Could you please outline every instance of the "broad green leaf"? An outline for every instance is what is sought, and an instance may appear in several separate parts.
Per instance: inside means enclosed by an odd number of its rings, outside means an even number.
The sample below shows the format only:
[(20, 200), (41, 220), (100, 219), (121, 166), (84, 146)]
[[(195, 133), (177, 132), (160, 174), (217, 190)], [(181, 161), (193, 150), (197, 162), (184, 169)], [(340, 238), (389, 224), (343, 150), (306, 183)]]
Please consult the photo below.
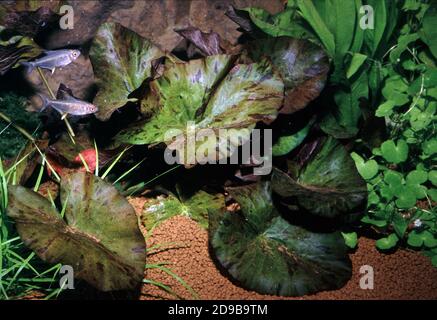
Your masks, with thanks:
[(348, 247), (352, 249), (356, 248), (357, 244), (358, 244), (358, 240), (357, 233), (355, 232), (347, 233), (343, 233), (342, 231), (342, 235), (345, 241), (345, 243)]
[(405, 140), (399, 139), (396, 143), (392, 140), (388, 140), (384, 142), (381, 146), (381, 150), (383, 158), (388, 162), (391, 163), (398, 164), (403, 162), (407, 160), (409, 148)]
[(29, 246), (41, 259), (49, 263), (60, 263), (73, 266), (74, 276), (84, 280), (100, 290), (105, 291), (133, 289), (140, 283), (143, 277), (145, 258), (145, 242), (138, 226), (138, 220), (133, 208), (125, 198), (121, 196), (113, 186), (93, 175), (84, 173), (74, 173), (61, 182), (61, 202), (66, 205), (65, 216), (66, 222), (61, 218), (60, 214), (47, 199), (28, 189), (18, 186), (9, 186), (9, 200), (8, 215), (14, 219), (18, 232), (25, 245)]
[(348, 79), (352, 77), (358, 70), (363, 64), (367, 59), (367, 56), (363, 54), (358, 53), (354, 53), (352, 57), (352, 59), (346, 72), (346, 76)]
[(223, 195), (219, 194), (213, 195), (201, 190), (186, 199), (179, 199), (173, 195), (163, 196), (162, 195), (148, 200), (144, 206), (141, 218), (147, 230), (151, 230), (164, 221), (174, 216), (179, 215), (187, 216), (200, 224), (200, 226), (206, 229), (208, 226), (208, 210), (218, 210), (224, 207), (225, 201)]
[(422, 25), (422, 30), (421, 38), (428, 46), (435, 58), (437, 58), (437, 44), (435, 40), (437, 37), (437, 6), (434, 2), (427, 10), (423, 18)]
[(371, 6), (373, 10), (373, 17), (374, 23), (373, 28), (366, 29), (364, 32), (364, 45), (369, 49), (369, 53), (372, 57), (376, 53), (384, 34), (385, 29), (387, 24), (387, 1), (383, 0), (367, 0), (367, 4)]
[(306, 40), (301, 40), (285, 37), (264, 39), (251, 42), (248, 47), (247, 54), (255, 61), (259, 61), (264, 56), (268, 57), (283, 79), (285, 87), (285, 98), (284, 105), (280, 112), (287, 114), (293, 113), (302, 109), (310, 102), (320, 94), (324, 87), (329, 69), (329, 60), (322, 48)]
[(380, 239), (375, 242), (377, 248), (383, 250), (387, 250), (392, 248), (397, 245), (399, 239), (395, 233), (391, 234), (387, 237), (383, 238)]
[(129, 99), (129, 95), (135, 90), (140, 87), (145, 80), (152, 75), (152, 61), (165, 55), (164, 53), (150, 42), (132, 31), (116, 23), (105, 23), (99, 28), (90, 48), (90, 57), (93, 67), (99, 90), (93, 102), (99, 107), (99, 112), (96, 114), (97, 118), (104, 121), (108, 119), (115, 110), (125, 105)]
[(307, 150), (315, 146), (309, 147), (310, 144), (305, 145), (301, 150), (301, 154), (295, 156), (299, 159), (303, 157), (312, 157), (305, 163), (293, 163), (291, 169), (292, 175), (289, 175), (275, 168), (273, 169), (272, 182), (273, 191), (283, 197), (294, 197), (297, 201), (297, 205), (302, 208), (313, 214), (326, 217), (332, 217), (354, 213), (359, 210), (360, 206), (366, 201), (367, 193), (366, 183), (361, 177), (357, 170), (354, 162), (350, 155), (338, 141), (332, 138), (317, 140), (317, 149), (314, 154), (306, 155)]
[(289, 153), (301, 144), (306, 137), (314, 121), (310, 121), (306, 126), (294, 134), (281, 136), (278, 140), (272, 147), (272, 156), (281, 156), (285, 155)]
[(367, 99), (369, 93), (368, 78), (366, 72), (361, 72), (357, 79), (352, 84), (350, 88), (344, 89), (339, 89), (334, 95), (335, 105), (330, 113), (324, 118), (320, 124), (322, 131), (339, 139), (354, 137), (358, 132), (358, 123), (362, 114), (360, 106), (360, 100), (363, 98)]
[(327, 27), (325, 23), (321, 18), (319, 13), (311, 1), (301, 0), (297, 0), (296, 2), (301, 12), (304, 19), (308, 22), (315, 32), (324, 46), (330, 57), (334, 57), (336, 50), (335, 40), (334, 36)]
[(263, 182), (257, 184), (227, 189), (231, 197), (237, 201), (241, 207), (241, 212), (210, 211), (210, 243), (218, 262), (238, 281), (247, 289), (256, 291), (263, 294), (267, 294), (287, 296), (299, 296), (325, 290), (336, 289), (344, 285), (351, 275), (351, 265), (347, 253), (347, 248), (340, 232), (330, 233), (315, 233), (298, 226), (294, 226), (280, 216), (273, 206), (269, 183)]
[[(362, 47), (364, 39), (364, 31), (361, 27), (359, 22), (361, 17), (359, 16), (361, 15), (358, 14), (356, 19), (354, 33), (353, 41), (351, 46), (349, 50), (353, 53), (360, 52), (361, 52)], [(358, 13), (363, 4), (361, 0), (356, 0), (354, 1), (355, 5), (355, 9)]]
[[(162, 76), (150, 83), (150, 93), (144, 101), (142, 107), (144, 112), (153, 113), (151, 118), (120, 132), (115, 139), (117, 143), (142, 144), (149, 144), (165, 142), (173, 150), (177, 150), (179, 155), (185, 156), (188, 147), (196, 149), (196, 159), (192, 163), (216, 160), (216, 149), (219, 143), (216, 137), (219, 129), (229, 129), (228, 133), (234, 140), (239, 136), (246, 137), (257, 122), (262, 121), (269, 123), (275, 119), (283, 100), (283, 83), (280, 77), (267, 60), (263, 60), (258, 63), (232, 65), (232, 56), (216, 55), (197, 60), (192, 60), (186, 63), (173, 63), (165, 69)], [(194, 128), (197, 134), (203, 130), (206, 143), (198, 134), (197, 140), (190, 145), (186, 144)], [(220, 147), (218, 158), (229, 156), (228, 151), (223, 152)], [(233, 149), (242, 142), (231, 142)]]
[(364, 161), (364, 159), (356, 153), (354, 151), (351, 155), (351, 156), (355, 162), (358, 171), (362, 177), (366, 180), (368, 180), (372, 178), (377, 174), (379, 169), (376, 161), (372, 159), (373, 160)]

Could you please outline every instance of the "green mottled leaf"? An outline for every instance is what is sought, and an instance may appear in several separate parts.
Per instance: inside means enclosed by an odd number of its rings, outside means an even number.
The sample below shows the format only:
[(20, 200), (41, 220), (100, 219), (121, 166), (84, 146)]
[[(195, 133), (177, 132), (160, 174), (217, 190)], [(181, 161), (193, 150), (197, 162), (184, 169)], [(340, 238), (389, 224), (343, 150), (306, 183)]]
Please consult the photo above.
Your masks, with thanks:
[(269, 183), (263, 182), (257, 184), (227, 189), (229, 193), (241, 206), (241, 212), (210, 211), (210, 242), (219, 263), (238, 281), (246, 288), (260, 293), (287, 296), (299, 296), (320, 291), (339, 288), (344, 285), (351, 275), (351, 265), (347, 253), (347, 248), (340, 232), (330, 233), (315, 233), (298, 226), (294, 226), (279, 216), (272, 203), (271, 194)]
[(151, 230), (164, 221), (174, 216), (179, 215), (187, 216), (200, 224), (200, 226), (206, 229), (208, 226), (208, 210), (218, 210), (224, 207), (225, 203), (223, 195), (219, 194), (213, 195), (201, 190), (186, 199), (181, 200), (173, 195), (163, 196), (162, 195), (152, 199), (150, 199), (145, 203), (142, 214), (142, 220), (147, 230)]
[(294, 163), (290, 171), (294, 173), (289, 175), (275, 168), (273, 169), (272, 182), (273, 191), (283, 197), (295, 197), (298, 205), (313, 214), (328, 217), (334, 217), (340, 215), (345, 215), (355, 212), (366, 201), (367, 193), (366, 183), (359, 174), (357, 170), (354, 162), (350, 155), (338, 141), (332, 138), (327, 138), (318, 140), (316, 145), (318, 149), (311, 154), (307, 154), (308, 150), (314, 150), (314, 144), (309, 143), (303, 146), (300, 154), (296, 156), (297, 160), (303, 157), (310, 157), (306, 163)]
[(93, 175), (85, 173), (74, 173), (61, 182), (61, 202), (66, 205), (65, 222), (57, 210), (51, 204), (49, 200), (30, 190), (19, 186), (9, 186), (9, 200), (8, 215), (14, 219), (18, 232), (25, 245), (29, 246), (41, 259), (49, 263), (59, 263), (72, 266), (74, 271), (74, 276), (84, 280), (100, 290), (105, 291), (133, 289), (142, 281), (145, 261), (145, 244), (144, 239), (139, 229), (137, 217), (133, 208), (125, 198), (121, 196), (113, 186)]
[(164, 53), (150, 42), (132, 31), (116, 23), (105, 23), (99, 28), (90, 48), (90, 57), (93, 67), (99, 90), (94, 100), (94, 104), (99, 107), (99, 111), (96, 115), (99, 120), (108, 120), (112, 113), (118, 108), (122, 107), (128, 102), (129, 94), (141, 86), (144, 81), (152, 75), (152, 61), (165, 55)]
[(329, 61), (327, 56), (321, 47), (305, 40), (300, 40), (287, 37), (263, 39), (252, 42), (248, 45), (247, 53), (254, 61), (258, 61), (265, 56), (269, 58), (273, 65), (280, 74), (284, 82), (285, 88), (285, 96), (284, 105), (279, 112), (287, 114), (293, 113), (306, 107), (308, 103), (318, 96), (324, 87), (329, 69)]
[[(239, 64), (232, 67), (232, 56), (216, 55), (197, 60), (192, 60), (186, 63), (174, 63), (166, 67), (162, 76), (150, 83), (151, 94), (144, 100), (142, 107), (144, 112), (153, 113), (151, 118), (120, 132), (115, 139), (117, 143), (148, 144), (164, 142), (173, 150), (178, 150), (179, 156), (184, 155), (186, 150), (185, 145), (195, 148), (196, 158), (192, 161), (184, 161), (192, 164), (216, 159), (215, 149), (219, 142), (215, 135), (219, 129), (230, 129), (228, 133), (234, 138), (241, 136), (246, 137), (258, 121), (270, 122), (275, 119), (283, 99), (283, 83), (280, 77), (267, 60), (251, 64)], [(190, 135), (188, 131), (194, 130), (194, 125), (198, 133), (203, 131), (203, 136), (206, 140), (201, 137), (194, 142), (186, 144)], [(230, 156), (220, 150), (218, 158)], [(230, 143), (237, 147), (241, 142), (237, 141)]]

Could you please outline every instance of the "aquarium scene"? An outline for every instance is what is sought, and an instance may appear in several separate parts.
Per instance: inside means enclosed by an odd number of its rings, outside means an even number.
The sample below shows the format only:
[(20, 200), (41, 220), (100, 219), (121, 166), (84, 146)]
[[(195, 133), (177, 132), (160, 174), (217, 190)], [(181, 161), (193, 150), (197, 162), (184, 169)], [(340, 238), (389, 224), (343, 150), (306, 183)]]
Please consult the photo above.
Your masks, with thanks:
[(1, 0), (0, 13), (0, 304), (10, 300), (95, 300), (140, 301), (141, 305), (160, 306), (163, 315), (189, 315), (193, 318), (215, 315), (270, 315), (275, 306), (306, 303), (299, 300), (437, 300), (437, 1), (431, 0), (65, 0)]

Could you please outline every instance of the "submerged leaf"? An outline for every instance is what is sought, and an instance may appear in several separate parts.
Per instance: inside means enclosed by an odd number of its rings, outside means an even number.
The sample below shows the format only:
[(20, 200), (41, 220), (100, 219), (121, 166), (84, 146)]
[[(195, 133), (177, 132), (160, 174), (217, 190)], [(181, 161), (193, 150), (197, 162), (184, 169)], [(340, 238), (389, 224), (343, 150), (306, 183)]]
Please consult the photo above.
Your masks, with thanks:
[(281, 217), (275, 209), (272, 202), (270, 185), (266, 182), (251, 185), (226, 189), (241, 207), (241, 212), (225, 212), (214, 210), (210, 210), (210, 237), (211, 245), (220, 264), (227, 269), (231, 275), (248, 289), (264, 294), (273, 294), (287, 296), (299, 296), (323, 290), (336, 289), (344, 285), (351, 275), (351, 264), (347, 254), (347, 248), (340, 232), (330, 233), (315, 233), (298, 226), (292, 225)]
[(193, 27), (188, 28), (180, 29), (175, 30), (176, 32), (187, 40), (192, 44), (198, 49), (199, 49), (202, 54), (206, 56), (222, 54), (223, 52), (220, 46), (220, 37), (217, 33), (213, 32), (209, 33), (205, 33), (197, 28)]
[(117, 109), (123, 106), (128, 102), (129, 96), (133, 91), (139, 88), (146, 79), (152, 76), (152, 62), (165, 55), (162, 51), (151, 43), (134, 32), (116, 23), (105, 23), (99, 29), (90, 49), (90, 57), (99, 90), (93, 103), (100, 109), (96, 115), (99, 120), (108, 120), (112, 113)]
[[(185, 149), (195, 144), (197, 158), (192, 163), (215, 159), (215, 149), (219, 142), (214, 135), (220, 129), (230, 129), (232, 139), (242, 135), (246, 137), (249, 130), (254, 127), (257, 122), (262, 121), (269, 123), (275, 119), (283, 98), (283, 82), (267, 60), (250, 64), (239, 64), (232, 67), (233, 57), (226, 55), (216, 55), (183, 63), (174, 63), (167, 65), (162, 76), (150, 83), (150, 93), (142, 103), (142, 112), (154, 114), (150, 119), (120, 132), (115, 139), (118, 143), (142, 144), (167, 143), (171, 149), (178, 151), (180, 156), (185, 156)], [(205, 139), (200, 138), (192, 144), (186, 145), (190, 135), (188, 131), (207, 129), (202, 132)], [(219, 152), (218, 158), (227, 156)], [(213, 150), (212, 155), (207, 150)], [(187, 128), (191, 125), (196, 128)], [(234, 144), (239, 145), (238, 141)]]
[(284, 105), (280, 112), (287, 114), (293, 113), (304, 108), (310, 102), (318, 96), (323, 89), (325, 85), (329, 68), (329, 60), (322, 48), (306, 40), (302, 40), (284, 37), (257, 40), (249, 44), (247, 54), (256, 61), (265, 56), (269, 58), (274, 66), (278, 71), (284, 81), (285, 89), (285, 98)]
[[(366, 202), (367, 190), (366, 183), (359, 174), (350, 155), (338, 141), (332, 138), (319, 139), (316, 143), (318, 150), (309, 143), (302, 148), (300, 153), (291, 165), (291, 176), (277, 169), (273, 169), (272, 184), (273, 190), (281, 196), (297, 200), (297, 205), (315, 215), (326, 217), (333, 217), (355, 213)], [(311, 146), (311, 154), (308, 154), (308, 146)], [(300, 158), (305, 158), (305, 161), (298, 162)]]
[(133, 289), (142, 281), (145, 261), (145, 246), (144, 239), (139, 229), (135, 211), (125, 198), (121, 196), (113, 186), (93, 175), (82, 173), (76, 173), (61, 182), (61, 201), (66, 205), (65, 222), (58, 212), (47, 199), (28, 189), (18, 186), (9, 186), (9, 200), (8, 215), (14, 219), (18, 232), (24, 243), (32, 249), (43, 260), (50, 263), (59, 263), (72, 266), (74, 270), (74, 276), (86, 281), (98, 289), (104, 291)]
[(208, 209), (220, 210), (223, 207), (225, 203), (223, 195), (219, 194), (213, 195), (201, 190), (186, 199), (179, 199), (172, 195), (166, 197), (162, 196), (159, 196), (146, 202), (142, 214), (142, 220), (147, 230), (151, 230), (159, 224), (168, 219), (174, 216), (179, 215), (187, 216), (199, 223), (201, 227), (206, 228), (208, 227)]

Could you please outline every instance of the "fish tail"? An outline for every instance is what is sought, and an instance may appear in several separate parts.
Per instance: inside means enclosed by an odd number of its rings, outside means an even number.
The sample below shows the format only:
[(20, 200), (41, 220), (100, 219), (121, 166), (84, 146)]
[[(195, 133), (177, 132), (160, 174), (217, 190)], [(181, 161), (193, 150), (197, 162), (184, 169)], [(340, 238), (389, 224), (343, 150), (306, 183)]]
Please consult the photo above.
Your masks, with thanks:
[(40, 112), (44, 111), (49, 105), (49, 99), (46, 95), (39, 93), (38, 94), (38, 95), (42, 101), (42, 105), (39, 111)]
[(25, 67), (26, 73), (28, 74), (32, 72), (35, 68), (35, 66), (33, 62), (21, 62), (20, 64)]

